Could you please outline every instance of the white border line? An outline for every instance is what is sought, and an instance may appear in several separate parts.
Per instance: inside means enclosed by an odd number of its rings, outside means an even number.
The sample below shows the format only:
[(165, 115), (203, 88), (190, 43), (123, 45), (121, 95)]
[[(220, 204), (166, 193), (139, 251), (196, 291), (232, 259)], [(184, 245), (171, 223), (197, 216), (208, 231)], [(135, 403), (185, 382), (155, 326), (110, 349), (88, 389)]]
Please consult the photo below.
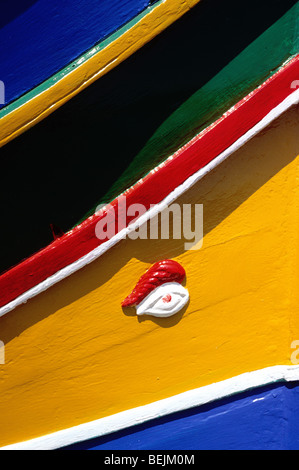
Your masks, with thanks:
[(11, 311), (18, 306), (26, 302), (77, 271), (95, 260), (127, 236), (131, 232), (165, 209), (175, 200), (190, 188), (202, 178), (266, 127), (290, 108), (299, 103), (299, 89), (297, 89), (269, 113), (257, 124), (241, 137), (233, 144), (204, 167), (195, 173), (182, 184), (176, 188), (163, 200), (144, 214), (133, 224), (119, 232), (112, 238), (73, 263), (67, 266), (21, 295), (17, 298), (6, 305), (0, 308), (0, 317)]
[(299, 381), (299, 365), (293, 366), (280, 365), (270, 367), (255, 371), (244, 373), (238, 376), (216, 383), (205, 386), (192, 390), (143, 406), (135, 408), (64, 430), (27, 441), (2, 447), (0, 450), (51, 450), (60, 449), (69, 445), (85, 441), (96, 438), (165, 416), (167, 415), (199, 406), (246, 391), (274, 383), (281, 382), (286, 382)]

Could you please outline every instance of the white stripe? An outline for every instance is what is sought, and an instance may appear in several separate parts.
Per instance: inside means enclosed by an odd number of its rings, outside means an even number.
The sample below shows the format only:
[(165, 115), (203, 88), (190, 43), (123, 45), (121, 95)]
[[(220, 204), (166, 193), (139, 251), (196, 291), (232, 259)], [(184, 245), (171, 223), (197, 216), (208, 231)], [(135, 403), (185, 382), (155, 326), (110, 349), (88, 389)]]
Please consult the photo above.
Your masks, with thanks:
[(120, 241), (126, 237), (130, 232), (135, 230), (169, 206), (174, 201), (207, 174), (261, 131), (281, 115), (294, 105), (299, 103), (299, 88), (292, 93), (257, 124), (241, 137), (236, 142), (214, 159), (207, 165), (195, 173), (182, 184), (173, 190), (167, 197), (144, 214), (133, 224), (122, 230), (109, 240), (76, 261), (62, 269), (50, 277), (40, 283), (0, 309), (0, 317), (44, 291), (82, 268), (97, 259)]
[(178, 395), (143, 406), (122, 412), (84, 424), (27, 441), (2, 447), (1, 450), (52, 450), (61, 448), (76, 443), (99, 437), (165, 416), (177, 412), (192, 408), (259, 387), (278, 382), (286, 382), (299, 381), (299, 366), (286, 366), (280, 365), (245, 373), (235, 377), (216, 383), (185, 392)]

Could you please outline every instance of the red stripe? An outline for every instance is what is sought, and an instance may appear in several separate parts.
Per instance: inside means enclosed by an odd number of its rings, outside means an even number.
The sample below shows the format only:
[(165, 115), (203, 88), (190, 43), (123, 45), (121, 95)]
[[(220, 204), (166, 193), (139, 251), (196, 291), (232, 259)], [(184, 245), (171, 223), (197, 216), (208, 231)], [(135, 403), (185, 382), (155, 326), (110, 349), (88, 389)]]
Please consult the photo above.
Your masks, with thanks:
[[(299, 77), (299, 54), (261, 86), (241, 101), (228, 113), (200, 134), (168, 160), (125, 193), (127, 206), (136, 203), (142, 204), (149, 210), (150, 205), (159, 203), (172, 191), (189, 177), (205, 166), (235, 142), (249, 130), (264, 118), (271, 110), (277, 106), (295, 90), (291, 86), (293, 81)], [(93, 215), (80, 225), (31, 257), (21, 263), (0, 276), (0, 307), (5, 305), (63, 268), (74, 262), (88, 253), (104, 242), (97, 239), (95, 235), (95, 228), (98, 221), (107, 214)], [(112, 204), (117, 210), (118, 198)]]

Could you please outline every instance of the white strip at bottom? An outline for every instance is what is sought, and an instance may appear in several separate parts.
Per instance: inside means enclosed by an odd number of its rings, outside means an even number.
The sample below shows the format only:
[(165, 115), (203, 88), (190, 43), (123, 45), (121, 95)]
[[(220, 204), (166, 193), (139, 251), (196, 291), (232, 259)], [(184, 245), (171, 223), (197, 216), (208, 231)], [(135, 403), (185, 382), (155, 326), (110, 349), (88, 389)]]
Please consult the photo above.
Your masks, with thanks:
[[(182, 184), (176, 188), (163, 200), (145, 213), (134, 223), (119, 232), (112, 238), (73, 263), (67, 266), (18, 297), (6, 305), (0, 308), (0, 317), (11, 311), (20, 305), (25, 303), (30, 299), (38, 295), (57, 283), (76, 272), (83, 267), (97, 259), (120, 241), (124, 239), (132, 232), (164, 210), (191, 187), (255, 136), (264, 129), (272, 122), (293, 106), (299, 103), (299, 89), (297, 89), (252, 128), (227, 149), (205, 166), (190, 177)], [(200, 134), (185, 145), (188, 146), (195, 140), (200, 138)], [(230, 109), (227, 114), (231, 112)], [(156, 169), (151, 171), (158, 171)]]
[(85, 441), (110, 434), (114, 432), (126, 429), (177, 412), (190, 409), (230, 396), (259, 387), (279, 382), (290, 382), (299, 381), (299, 366), (295, 365), (290, 366), (282, 365), (270, 367), (255, 371), (244, 373), (238, 376), (219, 382), (192, 390), (146, 405), (125, 411), (84, 424), (27, 441), (2, 447), (0, 450), (53, 450), (62, 448), (69, 445)]

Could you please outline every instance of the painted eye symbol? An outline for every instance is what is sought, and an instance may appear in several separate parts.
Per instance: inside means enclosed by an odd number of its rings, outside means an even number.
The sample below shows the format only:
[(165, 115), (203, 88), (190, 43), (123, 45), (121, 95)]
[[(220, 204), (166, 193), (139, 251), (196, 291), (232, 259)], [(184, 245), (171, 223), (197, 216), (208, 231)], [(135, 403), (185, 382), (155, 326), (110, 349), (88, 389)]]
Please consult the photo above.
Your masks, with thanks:
[(189, 294), (187, 290), (180, 284), (176, 283), (165, 283), (152, 291), (137, 307), (136, 311), (137, 315), (150, 315), (158, 317), (167, 317), (171, 316), (175, 314), (183, 308), (187, 303), (189, 299)]

